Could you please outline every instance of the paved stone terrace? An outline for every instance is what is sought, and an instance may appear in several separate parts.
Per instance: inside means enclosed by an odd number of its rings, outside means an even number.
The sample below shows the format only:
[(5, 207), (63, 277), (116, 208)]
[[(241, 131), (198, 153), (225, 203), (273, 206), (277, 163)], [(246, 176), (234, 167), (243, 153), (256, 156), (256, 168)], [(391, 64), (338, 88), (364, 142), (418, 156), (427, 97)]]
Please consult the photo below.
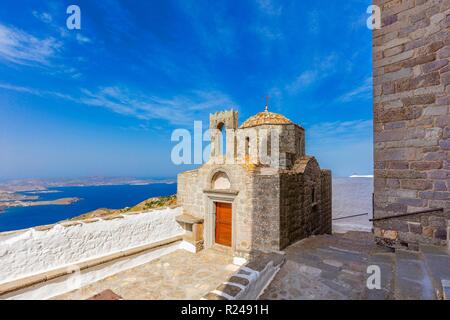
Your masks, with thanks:
[(55, 298), (61, 300), (87, 299), (105, 290), (109, 289), (124, 299), (131, 299), (148, 300), (152, 299), (167, 300), (199, 299), (204, 295), (215, 288), (231, 276), (239, 267), (233, 264), (231, 255), (219, 249), (208, 249), (195, 254), (180, 250), (138, 267), (121, 272), (75, 291), (70, 292)]
[[(337, 300), (371, 299), (382, 300), (429, 300), (445, 298), (445, 285), (450, 278), (450, 252), (449, 248), (430, 245), (420, 245), (420, 251), (397, 250), (393, 252), (386, 248), (375, 245), (373, 234), (364, 232), (349, 232), (343, 235), (326, 235), (313, 237), (299, 242), (286, 249), (286, 262), (259, 299), (290, 300), (303, 300), (314, 299)], [(380, 266), (381, 278), (381, 289), (369, 290), (366, 286), (368, 276), (366, 268), (370, 265)]]
[(319, 299), (342, 300), (359, 299), (365, 287), (366, 281), (366, 269), (370, 253), (377, 249), (373, 241), (373, 237), (368, 233), (353, 233), (353, 237), (360, 237), (360, 239), (349, 239), (343, 236), (324, 236), (308, 238), (293, 245), (286, 249), (286, 256), (287, 260), (279, 272), (260, 298), (264, 300), (300, 300)]

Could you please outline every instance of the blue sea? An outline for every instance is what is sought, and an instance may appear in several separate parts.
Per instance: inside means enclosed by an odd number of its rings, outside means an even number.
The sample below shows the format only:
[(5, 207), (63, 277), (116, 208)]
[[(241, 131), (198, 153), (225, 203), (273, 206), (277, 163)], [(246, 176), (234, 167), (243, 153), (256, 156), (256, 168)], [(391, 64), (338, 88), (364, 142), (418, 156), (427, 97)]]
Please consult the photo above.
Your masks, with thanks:
[(51, 224), (63, 220), (74, 217), (99, 208), (103, 208), (118, 209), (133, 206), (151, 197), (160, 196), (164, 196), (176, 194), (176, 184), (151, 184), (149, 185), (131, 185), (97, 186), (67, 187), (49, 188), (60, 192), (50, 193), (34, 194), (23, 192), (21, 194), (34, 195), (39, 195), (39, 201), (52, 200), (63, 198), (74, 197), (81, 198), (81, 200), (69, 205), (52, 205), (28, 207), (21, 207), (9, 208), (0, 214), (0, 232), (27, 228), (39, 225)]

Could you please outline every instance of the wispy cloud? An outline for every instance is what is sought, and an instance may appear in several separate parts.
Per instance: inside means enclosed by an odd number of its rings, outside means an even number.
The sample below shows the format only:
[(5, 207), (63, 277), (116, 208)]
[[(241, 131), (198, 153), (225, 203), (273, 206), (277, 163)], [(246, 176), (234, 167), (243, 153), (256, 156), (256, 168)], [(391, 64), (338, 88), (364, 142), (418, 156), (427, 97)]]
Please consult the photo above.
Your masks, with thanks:
[(336, 68), (335, 66), (338, 57), (335, 53), (331, 53), (331, 54), (322, 59), (317, 59), (312, 68), (303, 71), (296, 77), (294, 81), (285, 86), (288, 93), (294, 94), (306, 87), (327, 77), (334, 72)]
[(367, 77), (369, 78), (366, 78), (363, 84), (339, 97), (338, 100), (340, 102), (350, 102), (356, 100), (364, 100), (369, 99), (371, 98), (372, 90), (372, 77)]
[(114, 112), (124, 115), (131, 116), (143, 120), (161, 119), (173, 124), (185, 124), (203, 117), (204, 113), (221, 108), (231, 108), (235, 105), (230, 98), (221, 92), (213, 91), (194, 91), (186, 95), (165, 98), (156, 96), (151, 96), (140, 93), (133, 92), (129, 89), (118, 87), (104, 87), (97, 91), (93, 92), (87, 90), (83, 90), (84, 96), (79, 99), (80, 103), (109, 109)]
[(32, 13), (34, 17), (41, 21), (45, 23), (50, 23), (54, 20), (53, 19), (50, 13), (44, 12), (33, 11)]
[(79, 33), (77, 33), (76, 38), (77, 42), (80, 44), (84, 44), (92, 42), (92, 40), (90, 38)]
[(71, 100), (71, 101), (75, 102), (78, 100), (67, 94), (61, 93), (54, 91), (43, 90), (29, 87), (18, 86), (6, 83), (0, 83), (0, 89), (1, 89), (18, 92), (21, 93), (25, 93), (37, 96), (44, 97), (54, 97), (67, 100)]
[(312, 140), (320, 141), (320, 143), (335, 143), (337, 140), (339, 143), (346, 142), (357, 141), (365, 138), (366, 137), (371, 136), (372, 132), (373, 124), (373, 120), (359, 119), (360, 120), (342, 121), (328, 122), (318, 123), (310, 127), (308, 130)]
[(1, 24), (0, 25), (0, 58), (3, 62), (21, 65), (36, 66), (50, 66), (50, 60), (61, 47), (63, 45), (58, 41), (52, 37), (44, 38), (39, 38), (21, 30)]
[(295, 79), (296, 80), (287, 86), (287, 90), (292, 93), (296, 92), (297, 91), (303, 87), (307, 86), (316, 81), (320, 75), (318, 70), (307, 70), (303, 72)]
[(41, 95), (39, 91), (31, 88), (18, 86), (12, 85), (5, 83), (0, 83), (0, 89), (8, 90), (13, 91), (24, 93), (27, 93), (35, 95)]
[(274, 0), (257, 0), (257, 3), (261, 11), (269, 15), (275, 15), (277, 16), (281, 14), (282, 12), (282, 6), (277, 4)]
[(0, 89), (13, 91), (30, 94), (42, 97), (52, 97), (66, 100), (80, 104), (104, 108), (121, 115), (130, 116), (142, 120), (151, 120), (160, 119), (174, 125), (187, 124), (195, 120), (202, 120), (207, 113), (218, 109), (237, 108), (238, 106), (226, 95), (218, 91), (192, 91), (184, 95), (169, 97), (161, 97), (153, 95), (147, 95), (137, 91), (118, 86), (103, 87), (96, 90), (81, 89), (80, 93), (76, 95), (71, 95), (59, 92), (43, 90), (27, 87), (18, 86), (5, 83), (0, 83)]

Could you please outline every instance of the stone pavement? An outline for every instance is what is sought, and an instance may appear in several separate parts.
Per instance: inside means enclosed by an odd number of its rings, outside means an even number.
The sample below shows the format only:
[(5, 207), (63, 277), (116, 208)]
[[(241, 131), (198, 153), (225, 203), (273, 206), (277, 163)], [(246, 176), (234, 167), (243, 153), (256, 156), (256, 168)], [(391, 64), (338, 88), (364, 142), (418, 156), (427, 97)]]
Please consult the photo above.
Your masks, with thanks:
[(364, 290), (366, 281), (366, 269), (370, 253), (375, 247), (372, 239), (363, 239), (371, 235), (367, 233), (359, 233), (364, 237), (356, 241), (340, 236), (333, 236), (327, 235), (305, 239), (287, 248), (286, 255), (287, 260), (272, 282), (266, 289), (260, 299), (277, 300), (298, 300), (321, 299), (339, 300), (358, 299)]
[[(419, 251), (391, 250), (376, 245), (372, 234), (363, 232), (349, 232), (343, 235), (323, 235), (303, 240), (291, 246), (286, 249), (286, 262), (278, 273), (260, 297), (267, 300), (305, 300), (310, 299), (341, 300), (366, 299), (387, 300), (391, 299), (402, 300), (423, 300), (442, 299), (446, 297), (446, 284), (450, 277), (450, 252), (448, 248), (429, 245), (421, 245)], [(381, 278), (381, 289), (369, 290), (366, 285), (368, 277), (368, 266), (380, 266)]]
[(198, 299), (228, 279), (239, 267), (232, 264), (232, 256), (222, 250), (213, 248), (194, 254), (183, 250), (179, 250), (148, 263), (119, 273), (77, 290), (58, 296), (53, 299), (87, 299), (105, 290), (109, 289), (124, 299), (157, 299), (162, 300), (177, 299)]

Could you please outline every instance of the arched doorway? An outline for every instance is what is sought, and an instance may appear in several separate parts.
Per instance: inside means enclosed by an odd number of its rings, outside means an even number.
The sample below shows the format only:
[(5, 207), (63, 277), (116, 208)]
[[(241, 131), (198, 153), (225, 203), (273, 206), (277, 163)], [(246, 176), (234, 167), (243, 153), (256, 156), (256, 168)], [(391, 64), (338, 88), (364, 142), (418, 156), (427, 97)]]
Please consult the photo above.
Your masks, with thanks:
[(230, 174), (224, 169), (218, 168), (212, 170), (207, 177), (206, 184), (206, 188), (204, 192), (206, 203), (206, 213), (204, 223), (205, 229), (204, 236), (205, 249), (217, 244), (227, 246), (234, 249), (235, 245), (236, 218), (233, 213), (237, 211), (237, 204), (235, 199), (240, 191), (234, 189), (234, 182), (229, 178)]
[[(228, 202), (214, 201), (215, 211), (215, 231), (214, 233), (215, 243), (218, 244), (231, 247), (232, 243), (232, 204)], [(231, 183), (226, 173), (219, 171), (213, 177), (211, 183), (212, 190), (218, 192), (232, 189), (231, 188)]]

